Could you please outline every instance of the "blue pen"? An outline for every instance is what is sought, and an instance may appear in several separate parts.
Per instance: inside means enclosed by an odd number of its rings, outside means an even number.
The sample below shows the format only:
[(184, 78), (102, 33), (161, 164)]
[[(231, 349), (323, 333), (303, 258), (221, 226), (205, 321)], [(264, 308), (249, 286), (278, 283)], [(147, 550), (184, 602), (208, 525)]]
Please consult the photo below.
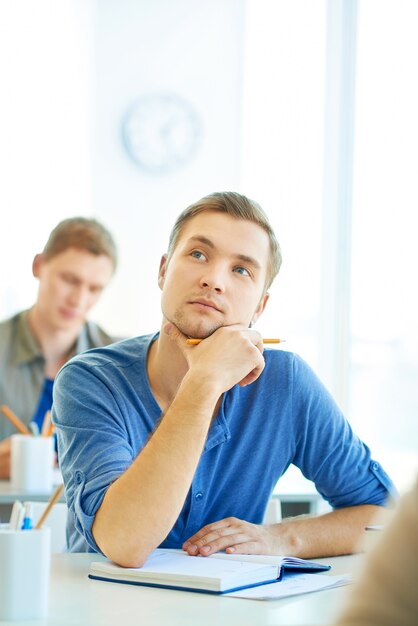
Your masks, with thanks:
[(31, 421), (28, 425), (29, 430), (31, 431), (32, 435), (37, 436), (41, 435), (40, 434), (40, 432), (38, 424), (35, 422)]
[(31, 530), (33, 527), (33, 508), (31, 503), (25, 502), (24, 506), (25, 508), (24, 517), (22, 526), (22, 530)]

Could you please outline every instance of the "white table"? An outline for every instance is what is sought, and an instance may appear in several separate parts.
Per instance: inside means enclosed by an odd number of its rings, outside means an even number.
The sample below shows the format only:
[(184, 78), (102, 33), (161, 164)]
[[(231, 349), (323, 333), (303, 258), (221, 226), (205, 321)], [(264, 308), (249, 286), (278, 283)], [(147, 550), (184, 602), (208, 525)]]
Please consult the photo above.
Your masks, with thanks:
[(50, 493), (44, 493), (30, 492), (14, 489), (9, 481), (4, 480), (0, 480), (0, 504), (5, 505), (12, 505), (15, 500), (18, 499), (22, 501), (27, 500), (39, 502), (44, 502), (48, 501), (56, 487), (60, 482), (55, 482), (55, 481)]
[[(30, 626), (116, 626), (263, 626), (307, 626), (326, 625), (331, 624), (349, 590), (349, 586), (276, 601), (257, 601), (214, 596), (198, 593), (157, 589), (91, 580), (87, 578), (90, 562), (102, 558), (97, 555), (87, 554), (57, 554), (52, 556), (51, 586), (48, 618), (44, 621), (0, 622), (1, 626), (15, 626), (19, 624)], [(321, 561), (332, 565), (331, 574), (354, 573), (361, 559), (358, 555), (324, 559)]]
[[(14, 500), (37, 502), (47, 502), (58, 484), (62, 484), (62, 477), (59, 470), (54, 470), (53, 483), (53, 487), (50, 493), (37, 493), (15, 490), (9, 480), (0, 480), (0, 522), (4, 522), (8, 521)], [(63, 494), (60, 499), (61, 502), (66, 502)]]

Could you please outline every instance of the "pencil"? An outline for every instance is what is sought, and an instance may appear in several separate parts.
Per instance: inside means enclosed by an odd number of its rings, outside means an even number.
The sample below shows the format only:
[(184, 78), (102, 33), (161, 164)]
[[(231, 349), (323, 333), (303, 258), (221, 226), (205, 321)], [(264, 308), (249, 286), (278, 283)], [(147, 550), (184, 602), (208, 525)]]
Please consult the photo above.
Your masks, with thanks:
[(46, 437), (49, 435), (50, 428), (51, 424), (51, 411), (47, 410), (44, 416), (44, 417), (41, 430), (41, 436)]
[(35, 529), (40, 529), (51, 510), (54, 505), (60, 497), (62, 493), (64, 488), (64, 484), (60, 484), (56, 489), (50, 499), (44, 511), (36, 524)]
[[(284, 339), (272, 338), (263, 338), (263, 340), (262, 340), (264, 344), (277, 344), (281, 343), (285, 341)], [(185, 342), (189, 345), (198, 345), (203, 339), (190, 338)]]
[(53, 435), (55, 430), (55, 425), (52, 423), (51, 422), (47, 433), (46, 436), (49, 437)]
[(7, 405), (2, 405), (0, 408), (1, 411), (9, 420), (21, 434), (31, 435), (31, 431), (27, 427), (15, 414)]

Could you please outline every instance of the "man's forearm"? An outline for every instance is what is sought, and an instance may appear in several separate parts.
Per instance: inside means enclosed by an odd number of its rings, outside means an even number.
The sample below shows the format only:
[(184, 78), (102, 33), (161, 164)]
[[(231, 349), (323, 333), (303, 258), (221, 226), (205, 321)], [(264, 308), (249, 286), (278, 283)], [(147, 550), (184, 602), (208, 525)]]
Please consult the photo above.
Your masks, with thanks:
[(226, 518), (206, 525), (183, 543), (183, 549), (193, 556), (199, 555), (208, 556), (216, 552), (224, 550), (228, 553), (245, 554), (287, 555), (305, 558), (315, 558), (348, 554), (361, 549), (361, 541), (365, 527), (376, 517), (377, 513), (385, 510), (381, 506), (363, 505), (337, 510), (318, 517), (299, 517), (285, 520), (278, 524), (266, 525), (255, 524), (233, 517)]
[(275, 535), (277, 543), (280, 547), (280, 553), (306, 558), (315, 558), (348, 554), (358, 551), (364, 534), (364, 529), (376, 516), (383, 507), (372, 505), (361, 505), (336, 510), (323, 515), (314, 517), (292, 518), (270, 527), (271, 532)]
[(140, 567), (150, 552), (164, 540), (174, 524), (182, 508), (201, 454), (218, 397), (216, 390), (200, 381), (186, 375), (175, 399), (153, 435), (128, 470), (110, 486), (97, 513), (93, 527), (93, 533), (96, 543), (107, 556), (122, 566)]

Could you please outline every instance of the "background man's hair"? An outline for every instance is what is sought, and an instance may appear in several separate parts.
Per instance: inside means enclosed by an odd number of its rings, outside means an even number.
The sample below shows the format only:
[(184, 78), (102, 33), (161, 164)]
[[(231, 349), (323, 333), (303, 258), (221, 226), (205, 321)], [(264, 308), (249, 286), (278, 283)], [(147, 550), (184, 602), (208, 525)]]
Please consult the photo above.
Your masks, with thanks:
[(282, 262), (281, 250), (277, 239), (266, 215), (259, 204), (243, 195), (235, 192), (217, 192), (204, 197), (188, 207), (180, 214), (175, 223), (169, 238), (168, 259), (171, 256), (177, 244), (179, 237), (184, 226), (191, 218), (204, 211), (209, 210), (213, 210), (225, 213), (237, 219), (247, 220), (256, 224), (263, 228), (269, 237), (270, 245), (269, 267), (267, 272), (266, 285), (266, 290), (270, 287), (274, 279), (278, 273)]
[(87, 251), (95, 255), (105, 255), (109, 257), (112, 262), (115, 270), (117, 263), (117, 252), (116, 245), (112, 236), (108, 230), (100, 223), (96, 220), (82, 217), (74, 217), (63, 220), (53, 229), (43, 250), (43, 254), (46, 259), (50, 259), (71, 247)]

